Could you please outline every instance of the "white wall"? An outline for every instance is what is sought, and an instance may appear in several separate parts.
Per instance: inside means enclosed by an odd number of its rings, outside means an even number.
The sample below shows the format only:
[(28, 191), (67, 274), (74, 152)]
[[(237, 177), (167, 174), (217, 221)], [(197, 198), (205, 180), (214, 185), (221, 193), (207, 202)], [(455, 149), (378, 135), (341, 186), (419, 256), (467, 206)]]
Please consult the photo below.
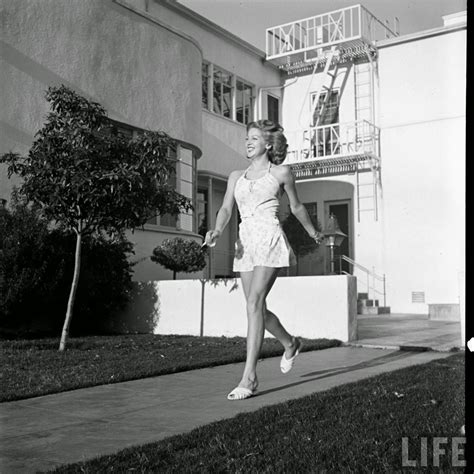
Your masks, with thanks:
[[(354, 277), (338, 276), (323, 277), (313, 276), (305, 277), (279, 278), (267, 298), (267, 307), (278, 316), (289, 333), (308, 338), (333, 338), (345, 341), (356, 340), (356, 283)], [(159, 297), (155, 307), (159, 313), (155, 334), (180, 334), (199, 335), (201, 319), (201, 300), (204, 283), (204, 336), (246, 336), (247, 327), (246, 306), (240, 279), (214, 280), (203, 282), (199, 280), (165, 281), (155, 282), (156, 293)], [(133, 316), (133, 307), (128, 312)]]
[[(404, 43), (402, 38), (379, 49), (378, 78), (375, 83), (376, 125), (381, 126), (381, 181), (378, 192), (378, 221), (371, 212), (363, 213), (359, 223), (357, 217), (357, 205), (355, 191), (353, 197), (354, 221), (354, 259), (368, 268), (387, 275), (387, 304), (391, 306), (393, 312), (428, 313), (428, 303), (457, 303), (459, 298), (458, 273), (464, 271), (465, 153), (465, 57), (466, 53), (465, 30), (418, 39)], [(309, 73), (285, 89), (283, 106), (284, 116), (283, 123), (287, 130), (305, 127), (309, 125), (309, 104), (302, 101), (308, 91), (315, 90), (321, 75), (315, 77), (309, 88), (311, 77)], [(321, 203), (328, 200), (348, 197), (336, 181), (355, 184), (354, 176), (346, 175), (334, 177), (324, 177), (310, 182), (298, 183), (298, 191), (303, 202), (318, 202), (318, 213), (322, 213)], [(341, 100), (340, 122), (354, 120), (354, 81), (352, 69)], [(412, 291), (425, 291), (425, 303), (411, 303)], [(360, 176), (367, 182), (372, 178), (369, 172)], [(303, 119), (298, 119), (303, 104)], [(285, 82), (290, 83), (294, 79), (290, 77)]]
[[(379, 66), (380, 84), (380, 117), (382, 153), (382, 174), (384, 198), (386, 271), (389, 276), (390, 303), (400, 312), (414, 312), (427, 313), (427, 303), (458, 303), (459, 293), (457, 273), (464, 270), (465, 234), (465, 191), (464, 187), (465, 167), (465, 30), (387, 47), (380, 50)], [(424, 291), (426, 304), (411, 303), (411, 291)]]
[[(10, 151), (26, 154), (33, 141), (35, 132), (43, 125), (48, 109), (44, 94), (48, 86), (64, 84), (90, 99), (102, 103), (111, 118), (142, 128), (165, 131), (173, 137), (201, 148), (202, 136), (201, 85), (202, 54), (200, 48), (180, 32), (172, 31), (110, 0), (57, 1), (53, 0), (6, 0), (2, 5), (2, 60), (0, 71), (2, 102), (0, 126), (0, 154)], [(131, 238), (136, 244), (136, 259), (151, 255), (151, 250), (170, 234), (160, 233), (137, 230)], [(134, 277), (139, 280), (165, 278), (171, 274), (148, 260), (137, 265)], [(10, 199), (11, 188), (18, 180), (8, 180), (5, 166), (0, 166), (0, 198)]]

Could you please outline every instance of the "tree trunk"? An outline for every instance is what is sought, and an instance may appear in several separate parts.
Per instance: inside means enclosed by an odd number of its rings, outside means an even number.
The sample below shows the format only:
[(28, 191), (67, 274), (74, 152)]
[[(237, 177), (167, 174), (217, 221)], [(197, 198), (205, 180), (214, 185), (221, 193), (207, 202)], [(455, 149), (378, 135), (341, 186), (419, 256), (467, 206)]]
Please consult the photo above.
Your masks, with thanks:
[(173, 280), (176, 280), (176, 271), (173, 270)]
[(73, 311), (73, 307), (77, 288), (79, 279), (81, 259), (81, 240), (82, 236), (80, 232), (77, 232), (76, 246), (75, 253), (75, 260), (74, 273), (68, 302), (66, 315), (64, 323), (60, 342), (59, 351), (64, 351), (66, 346), (66, 342), (69, 332), (69, 328), (72, 317)]

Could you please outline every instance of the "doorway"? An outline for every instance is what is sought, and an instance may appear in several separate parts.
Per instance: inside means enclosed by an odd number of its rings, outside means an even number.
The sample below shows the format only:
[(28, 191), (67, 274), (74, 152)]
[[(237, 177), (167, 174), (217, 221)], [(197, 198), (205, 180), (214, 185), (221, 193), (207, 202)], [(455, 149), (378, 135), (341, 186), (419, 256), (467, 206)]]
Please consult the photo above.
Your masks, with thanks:
[[(347, 262), (339, 259), (339, 255), (343, 255), (352, 258), (353, 254), (353, 237), (352, 239), (353, 225), (352, 200), (325, 201), (325, 222), (328, 222), (329, 217), (332, 213), (336, 218), (338, 222), (340, 230), (348, 236), (343, 240), (340, 246), (334, 248), (335, 266), (336, 272), (345, 272), (351, 275), (353, 270), (351, 265)], [(329, 273), (330, 262), (328, 260), (327, 265), (327, 272)], [(339, 267), (339, 261), (341, 262)]]

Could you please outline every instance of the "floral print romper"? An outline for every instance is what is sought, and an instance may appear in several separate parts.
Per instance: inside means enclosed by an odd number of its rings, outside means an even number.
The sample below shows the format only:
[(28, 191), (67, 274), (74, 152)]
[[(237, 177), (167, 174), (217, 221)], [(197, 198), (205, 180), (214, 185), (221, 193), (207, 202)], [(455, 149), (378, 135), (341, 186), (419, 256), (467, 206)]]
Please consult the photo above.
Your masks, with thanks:
[(239, 226), (239, 238), (235, 245), (235, 252), (233, 266), (233, 271), (238, 272), (252, 271), (255, 266), (262, 266), (278, 268), (291, 266), (296, 263), (295, 256), (282, 229), (278, 218), (279, 200), (281, 196), (281, 188), (275, 177), (270, 172), (271, 162), (266, 173), (260, 178), (251, 180), (246, 177), (248, 169), (240, 176), (235, 185), (234, 194), (241, 217), (241, 222)]

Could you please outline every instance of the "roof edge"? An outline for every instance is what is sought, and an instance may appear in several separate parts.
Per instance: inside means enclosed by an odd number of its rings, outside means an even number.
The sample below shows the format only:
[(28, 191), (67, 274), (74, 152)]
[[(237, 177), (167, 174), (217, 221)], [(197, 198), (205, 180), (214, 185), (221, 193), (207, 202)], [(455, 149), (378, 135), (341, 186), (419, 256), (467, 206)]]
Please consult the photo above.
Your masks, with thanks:
[(199, 52), (202, 58), (203, 56), (203, 51), (201, 45), (193, 38), (177, 29), (172, 26), (165, 23), (153, 16), (147, 13), (146, 11), (140, 10), (131, 5), (124, 0), (112, 0), (112, 2), (128, 10), (137, 15), (142, 17), (151, 22), (167, 30), (189, 42), (198, 49)]
[(265, 60), (266, 54), (264, 51), (249, 43), (232, 33), (187, 7), (181, 4), (176, 0), (154, 0), (155, 2), (164, 6), (180, 14), (195, 23), (214, 33), (216, 33), (224, 37), (230, 41), (244, 48), (249, 52), (259, 57), (260, 59)]
[(467, 22), (457, 25), (436, 27), (436, 28), (408, 34), (378, 41), (376, 43), (377, 48), (382, 48), (395, 45), (418, 40), (450, 33), (465, 29), (467, 29)]

